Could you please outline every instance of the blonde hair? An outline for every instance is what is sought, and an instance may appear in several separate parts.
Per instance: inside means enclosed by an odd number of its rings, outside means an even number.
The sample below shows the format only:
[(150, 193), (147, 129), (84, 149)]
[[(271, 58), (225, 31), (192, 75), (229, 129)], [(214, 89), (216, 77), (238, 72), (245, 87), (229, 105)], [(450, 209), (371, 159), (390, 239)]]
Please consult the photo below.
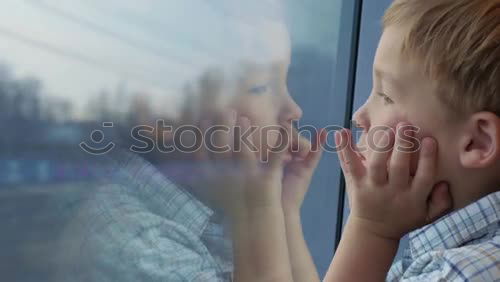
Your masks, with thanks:
[(439, 98), (457, 114), (463, 115), (481, 111), (488, 111), (500, 116), (500, 0), (395, 0), (388, 9), (383, 19), (384, 28), (393, 25), (398, 25), (407, 29), (403, 44), (402, 53), (413, 60), (418, 62), (424, 72), (432, 79), (438, 80), (440, 85)]

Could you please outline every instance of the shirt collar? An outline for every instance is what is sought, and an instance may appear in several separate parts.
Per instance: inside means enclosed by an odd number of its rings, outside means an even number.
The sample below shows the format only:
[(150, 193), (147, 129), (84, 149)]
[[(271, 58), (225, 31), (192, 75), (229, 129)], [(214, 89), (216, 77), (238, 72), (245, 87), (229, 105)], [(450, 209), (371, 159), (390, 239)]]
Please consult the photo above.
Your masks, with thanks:
[[(129, 185), (139, 190), (135, 192), (136, 196), (141, 198), (142, 201), (157, 214), (162, 217), (173, 221), (185, 227), (198, 236), (201, 236), (208, 224), (214, 212), (190, 193), (177, 185), (166, 177), (152, 164), (144, 159), (139, 155), (121, 150), (110, 152), (109, 158), (112, 162), (114, 172), (113, 175), (119, 174), (118, 178), (128, 182), (123, 184)], [(110, 180), (115, 182), (116, 178)]]
[(497, 229), (497, 225), (500, 221), (500, 191), (491, 194), (459, 210), (453, 212), (433, 223), (411, 232), (409, 236), (410, 240), (410, 250), (412, 257), (417, 257), (429, 251), (444, 250), (458, 247), (463, 245), (470, 241), (474, 240), (486, 235), (493, 230), (494, 233)]

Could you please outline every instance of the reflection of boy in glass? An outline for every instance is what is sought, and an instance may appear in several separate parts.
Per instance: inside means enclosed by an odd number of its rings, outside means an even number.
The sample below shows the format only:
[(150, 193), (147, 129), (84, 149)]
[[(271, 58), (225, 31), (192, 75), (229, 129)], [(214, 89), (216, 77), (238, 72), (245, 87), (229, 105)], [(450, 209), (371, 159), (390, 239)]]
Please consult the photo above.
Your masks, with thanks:
[[(240, 215), (229, 214), (232, 229), (225, 228), (224, 220), (214, 209), (231, 213), (248, 202), (230, 194), (227, 183), (220, 181), (230, 177), (218, 158), (219, 175), (202, 175), (184, 183), (173, 175), (159, 170), (139, 156), (131, 153), (113, 152), (110, 156), (113, 165), (118, 168), (110, 183), (99, 188), (82, 208), (63, 238), (63, 252), (68, 262), (67, 267), (60, 272), (62, 279), (100, 281), (227, 281), (236, 272), (236, 277), (269, 279), (274, 280), (274, 273), (287, 278), (287, 268), (292, 266), (294, 279), (308, 281), (319, 280), (302, 235), (300, 219), (300, 208), (314, 169), (320, 157), (320, 152), (311, 152), (311, 143), (301, 138), (292, 145), (299, 148), (298, 154), (284, 153), (279, 155), (279, 168), (285, 172), (278, 184), (271, 187), (280, 189), (272, 193), (262, 193), (273, 202), (271, 214), (247, 225)], [(208, 73), (202, 77), (195, 103), (208, 94), (215, 99), (199, 109), (196, 117), (185, 117), (178, 124), (189, 123), (202, 126), (202, 120), (212, 125), (241, 123), (242, 118), (252, 125), (261, 128), (267, 126), (283, 126), (289, 135), (296, 134), (291, 127), (291, 121), (299, 119), (302, 113), (287, 91), (286, 82), (290, 56), (289, 38), (285, 27), (281, 22), (269, 20), (249, 27), (242, 23), (239, 35), (249, 49), (239, 49), (242, 58), (231, 60), (217, 71)], [(280, 140), (279, 131), (256, 131), (250, 139), (257, 148), (256, 159), (266, 159), (265, 153)], [(209, 159), (205, 156), (190, 164), (196, 165), (212, 161), (221, 155), (213, 154)], [(267, 184), (264, 176), (251, 183), (261, 188)], [(260, 35), (257, 42), (248, 36), (256, 32)], [(198, 154), (183, 156), (189, 160), (197, 160)], [(248, 183), (234, 181), (235, 186), (244, 186)], [(233, 243), (236, 247), (233, 267)], [(249, 232), (240, 232), (240, 225)], [(228, 232), (235, 240), (232, 244)], [(261, 209), (267, 212), (267, 205)]]

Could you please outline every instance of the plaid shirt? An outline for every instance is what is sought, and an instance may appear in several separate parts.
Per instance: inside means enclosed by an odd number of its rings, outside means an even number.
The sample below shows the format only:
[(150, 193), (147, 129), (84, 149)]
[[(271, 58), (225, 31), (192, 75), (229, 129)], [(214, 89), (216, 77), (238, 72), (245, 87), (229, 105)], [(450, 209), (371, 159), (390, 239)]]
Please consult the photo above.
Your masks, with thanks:
[(409, 246), (401, 260), (394, 264), (388, 276), (387, 281), (500, 281), (500, 192), (496, 192), (442, 218), (436, 222), (410, 233)]
[(155, 167), (138, 156), (128, 153), (117, 154), (113, 152), (112, 165), (114, 169), (108, 184), (99, 186), (84, 203), (63, 236), (61, 249), (63, 254), (55, 281), (118, 281), (122, 282), (153, 281), (230, 281), (232, 271), (231, 243), (225, 234), (221, 223), (215, 222), (213, 212), (190, 194), (175, 185), (161, 174)]

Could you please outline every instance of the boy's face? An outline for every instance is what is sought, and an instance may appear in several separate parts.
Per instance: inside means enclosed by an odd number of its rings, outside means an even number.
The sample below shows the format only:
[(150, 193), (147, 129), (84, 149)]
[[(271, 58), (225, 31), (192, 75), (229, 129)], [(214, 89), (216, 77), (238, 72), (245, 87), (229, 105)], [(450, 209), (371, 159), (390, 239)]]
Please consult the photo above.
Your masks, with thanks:
[[(444, 104), (438, 100), (436, 82), (424, 76), (417, 66), (405, 59), (401, 54), (401, 50), (405, 29), (391, 25), (384, 32), (379, 43), (374, 62), (373, 71), (373, 89), (365, 104), (355, 113), (354, 120), (363, 131), (357, 147), (362, 148), (368, 145), (368, 131), (381, 126), (395, 128), (399, 122), (406, 122), (420, 129), (415, 136), (419, 141), (424, 137), (434, 137), (438, 143), (438, 160), (437, 173), (439, 181), (448, 181), (453, 187), (454, 172), (458, 171), (457, 137), (459, 122), (451, 119), (451, 115)], [(412, 162), (412, 171), (416, 171), (416, 156)]]
[[(301, 119), (302, 111), (290, 95), (287, 88), (287, 78), (291, 55), (291, 46), (290, 37), (286, 26), (280, 22), (269, 22), (263, 21), (253, 24), (250, 42), (240, 42), (239, 49), (231, 51), (238, 53), (235, 59), (229, 55), (227, 61), (222, 60), (219, 66), (203, 73), (201, 80), (193, 84), (198, 92), (193, 95), (197, 98), (189, 104), (190, 108), (180, 118), (179, 124), (196, 124), (204, 119), (216, 124), (221, 113), (227, 113), (232, 109), (240, 116), (248, 117), (252, 126), (257, 128), (246, 141), (250, 141), (261, 154), (263, 160), (271, 148), (282, 142), (278, 128), (285, 128), (291, 131), (291, 121)], [(187, 140), (185, 144), (191, 144), (194, 140)], [(288, 155), (288, 160), (292, 157)]]
[(240, 115), (248, 117), (252, 125), (259, 128), (252, 135), (253, 144), (258, 148), (261, 153), (265, 154), (278, 143), (283, 141), (279, 139), (278, 126), (290, 129), (291, 121), (300, 119), (302, 116), (302, 111), (290, 95), (287, 88), (287, 76), (290, 63), (291, 51), (290, 40), (288, 32), (284, 24), (267, 24), (261, 28), (260, 41), (263, 53), (265, 52), (261, 58), (269, 58), (257, 63), (241, 64), (241, 73), (237, 79), (237, 87), (236, 96), (230, 101), (228, 106), (233, 109)]
[(268, 65), (248, 67), (240, 83), (240, 94), (231, 102), (230, 107), (237, 111), (238, 114), (249, 118), (252, 125), (259, 128), (252, 136), (253, 144), (258, 148), (261, 153), (266, 153), (280, 142), (278, 127), (290, 129), (291, 121), (300, 119), (302, 115), (302, 111), (290, 95), (287, 89), (287, 75), (289, 64), (289, 60), (285, 60)]

